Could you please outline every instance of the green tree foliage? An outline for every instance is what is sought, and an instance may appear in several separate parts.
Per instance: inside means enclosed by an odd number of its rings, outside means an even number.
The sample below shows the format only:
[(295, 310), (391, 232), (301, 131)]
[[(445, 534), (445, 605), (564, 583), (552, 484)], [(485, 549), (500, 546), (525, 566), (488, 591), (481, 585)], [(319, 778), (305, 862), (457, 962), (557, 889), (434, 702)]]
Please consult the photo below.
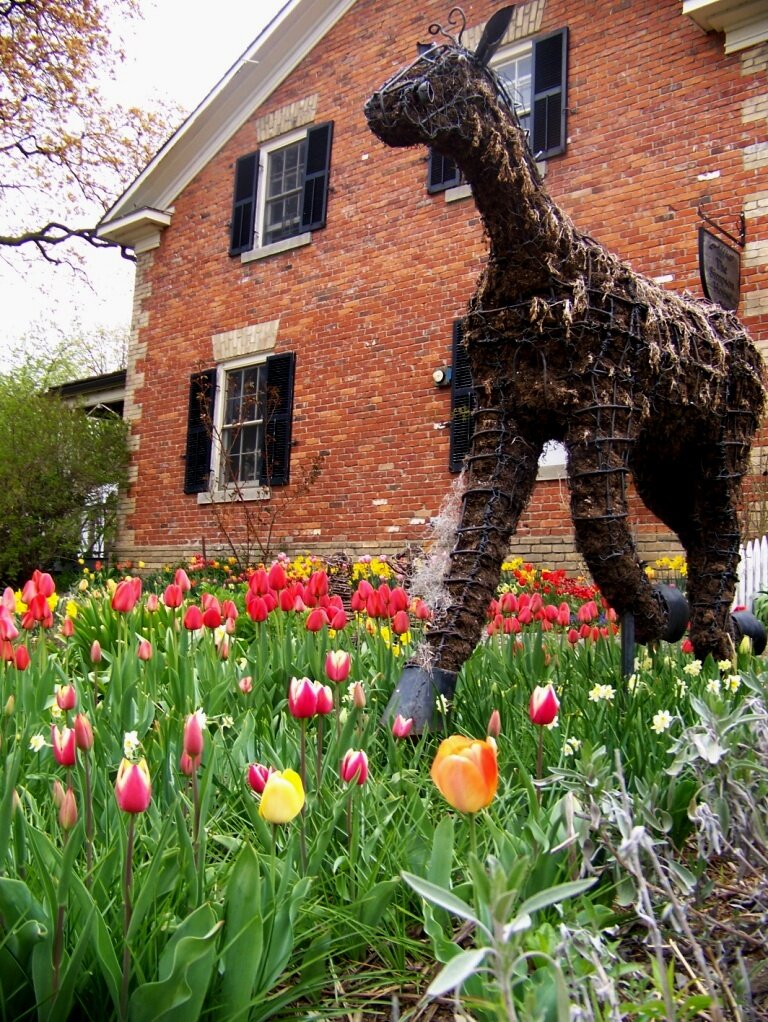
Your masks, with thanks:
[(127, 468), (126, 424), (118, 417), (89, 415), (82, 409), (68, 405), (47, 388), (51, 376), (28, 364), (0, 377), (0, 516), (0, 584), (20, 584), (35, 567), (48, 568), (72, 564), (84, 547), (82, 531), (90, 507), (94, 513), (104, 503), (107, 537), (114, 528), (118, 487), (125, 485)]

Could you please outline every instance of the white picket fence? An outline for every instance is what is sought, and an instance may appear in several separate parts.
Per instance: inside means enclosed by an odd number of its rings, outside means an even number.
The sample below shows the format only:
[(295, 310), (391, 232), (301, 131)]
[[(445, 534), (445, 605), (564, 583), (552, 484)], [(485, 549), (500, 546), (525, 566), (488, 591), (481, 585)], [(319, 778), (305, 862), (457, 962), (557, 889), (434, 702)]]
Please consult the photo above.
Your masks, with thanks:
[(738, 578), (735, 601), (735, 606), (743, 606), (751, 610), (753, 600), (756, 594), (761, 591), (768, 591), (768, 537), (764, 536), (760, 539), (755, 539), (740, 547), (740, 560), (738, 568)]

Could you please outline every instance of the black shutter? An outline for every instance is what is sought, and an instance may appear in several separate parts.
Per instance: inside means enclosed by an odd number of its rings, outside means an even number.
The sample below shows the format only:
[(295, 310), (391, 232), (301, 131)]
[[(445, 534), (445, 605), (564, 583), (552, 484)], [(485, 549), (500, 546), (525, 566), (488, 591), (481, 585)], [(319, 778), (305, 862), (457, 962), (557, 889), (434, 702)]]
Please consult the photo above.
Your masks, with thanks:
[(307, 135), (303, 201), (301, 226), (303, 231), (311, 231), (324, 227), (326, 222), (327, 197), (329, 178), (333, 122), (327, 122), (309, 130)]
[(254, 152), (237, 160), (235, 167), (235, 178), (229, 255), (234, 255), (253, 249), (254, 241), (256, 199), (259, 165), (259, 153)]
[(264, 415), (264, 450), (262, 456), (260, 472), (260, 484), (265, 486), (284, 485), (289, 482), (295, 356), (294, 352), (270, 356), (266, 360), (266, 389)]
[(450, 446), (449, 467), (451, 472), (461, 472), (465, 457), (469, 451), (472, 433), (472, 412), (474, 405), (474, 393), (468, 354), (462, 339), (462, 320), (454, 321), (453, 335), (451, 394)]
[(427, 189), (430, 194), (446, 190), (461, 183), (461, 173), (455, 161), (449, 157), (442, 155), (430, 148), (429, 152)]
[(568, 29), (564, 28), (534, 41), (532, 66), (531, 149), (536, 158), (550, 157), (564, 152), (566, 147), (566, 113), (567, 55)]
[(208, 491), (209, 481), (212, 438), (211, 431), (216, 385), (216, 369), (211, 369), (191, 375), (190, 381), (184, 481), (184, 492), (188, 494)]

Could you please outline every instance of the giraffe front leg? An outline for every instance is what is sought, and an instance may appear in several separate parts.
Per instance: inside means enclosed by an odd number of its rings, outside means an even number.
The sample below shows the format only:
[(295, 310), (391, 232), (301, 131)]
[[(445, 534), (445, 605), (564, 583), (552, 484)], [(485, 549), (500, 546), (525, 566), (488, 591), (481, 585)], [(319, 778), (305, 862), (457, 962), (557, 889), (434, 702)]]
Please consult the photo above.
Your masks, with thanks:
[(628, 522), (627, 490), (629, 478), (628, 459), (634, 439), (631, 430), (631, 410), (608, 404), (598, 411), (610, 413), (610, 428), (583, 428), (580, 436), (568, 439), (571, 510), (577, 546), (602, 594), (614, 610), (621, 615), (631, 612), (634, 616), (636, 640), (641, 643), (662, 639), (674, 641), (683, 636), (688, 620), (688, 605), (682, 594), (670, 587), (651, 585), (639, 560)]
[(453, 697), (458, 671), (472, 652), (481, 634), (488, 606), (498, 584), (501, 565), (507, 553), (510, 538), (533, 490), (543, 443), (525, 438), (503, 402), (501, 395), (495, 393), (493, 405), (476, 409), (473, 416), (473, 437), (466, 468), (466, 487), (463, 493), (461, 515), (447, 573), (443, 580), (446, 607), (436, 613), (436, 619), (419, 654), (419, 663), (406, 666), (383, 716), (386, 720), (397, 714), (413, 718), (415, 730), (421, 731), (435, 721), (436, 696)]

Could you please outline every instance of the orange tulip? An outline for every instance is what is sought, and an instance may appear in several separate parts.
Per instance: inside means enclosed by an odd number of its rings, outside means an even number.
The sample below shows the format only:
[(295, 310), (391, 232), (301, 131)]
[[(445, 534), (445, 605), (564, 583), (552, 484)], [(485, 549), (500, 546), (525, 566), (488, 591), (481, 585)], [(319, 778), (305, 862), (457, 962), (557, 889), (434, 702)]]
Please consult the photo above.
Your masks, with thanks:
[(498, 768), (495, 742), (491, 739), (479, 740), (457, 735), (443, 739), (430, 771), (433, 782), (446, 800), (455, 808), (462, 812), (473, 813), (489, 805), (496, 793), (498, 784)]

